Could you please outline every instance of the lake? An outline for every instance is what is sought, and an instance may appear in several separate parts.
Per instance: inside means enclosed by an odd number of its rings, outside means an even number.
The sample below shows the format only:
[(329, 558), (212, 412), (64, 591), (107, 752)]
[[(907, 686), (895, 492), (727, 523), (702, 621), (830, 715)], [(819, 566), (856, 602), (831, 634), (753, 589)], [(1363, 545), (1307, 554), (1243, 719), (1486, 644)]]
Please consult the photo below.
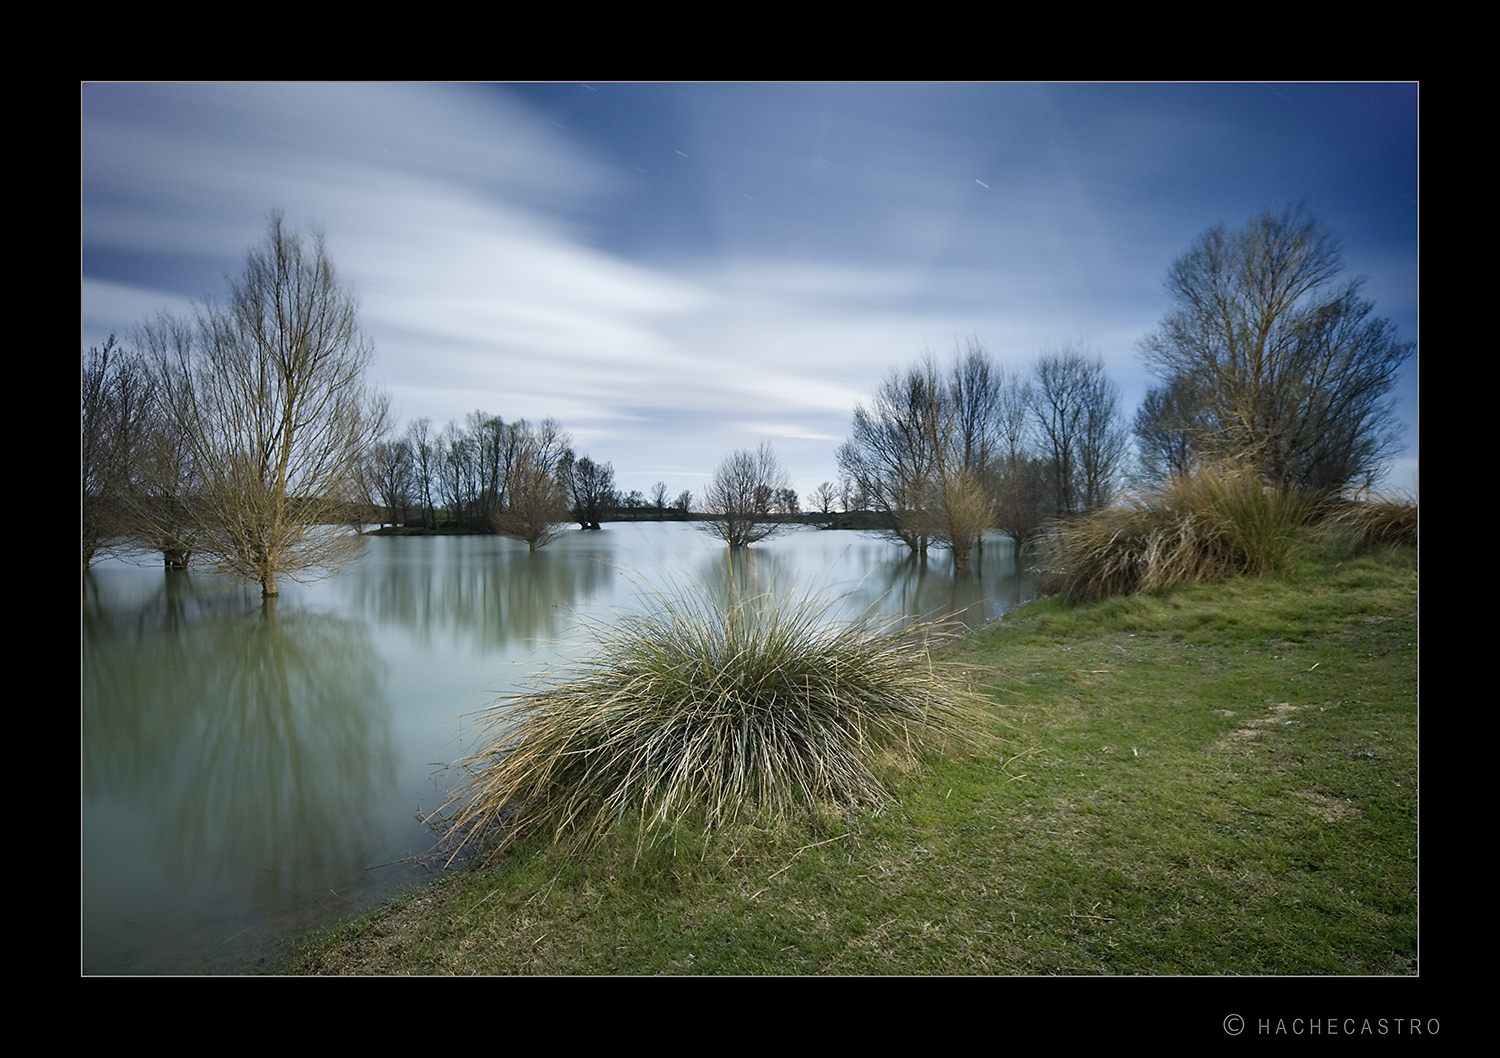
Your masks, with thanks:
[(936, 551), (923, 566), (880, 534), (798, 528), (730, 558), (723, 545), (688, 523), (610, 523), (600, 532), (571, 531), (533, 555), (524, 543), (496, 537), (377, 537), (350, 571), (309, 585), (284, 582), (279, 600), (264, 606), (257, 586), (198, 570), (164, 571), (157, 556), (100, 560), (82, 579), (82, 962), (86, 974), (243, 973), (265, 966), (285, 939), (362, 913), (433, 874), (412, 859), (430, 852), (434, 839), (419, 819), (441, 805), (450, 780), (445, 766), (474, 748), (467, 740), (473, 716), (587, 646), (587, 630), (648, 606), (650, 595), (733, 577), (778, 594), (814, 591), (843, 614), (934, 615), (960, 613), (967, 623), (983, 623), (1033, 595), (1029, 578), (1016, 572), (1008, 538), (992, 536), (966, 575), (955, 577), (949, 555)]

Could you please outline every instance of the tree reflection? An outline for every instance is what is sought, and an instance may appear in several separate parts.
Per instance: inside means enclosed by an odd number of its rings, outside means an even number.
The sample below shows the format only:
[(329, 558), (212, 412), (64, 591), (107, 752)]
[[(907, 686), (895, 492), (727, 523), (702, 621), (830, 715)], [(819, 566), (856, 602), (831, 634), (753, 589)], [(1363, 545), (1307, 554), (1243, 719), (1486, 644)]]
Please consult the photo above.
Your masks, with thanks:
[(278, 614), (275, 602), (245, 606), (240, 594), (195, 593), (185, 574), (167, 577), (159, 594), (132, 612), (85, 610), (83, 626), (83, 776), (86, 802), (123, 801), (153, 821), (158, 862), (170, 875), (247, 882), (263, 907), (284, 907), (325, 891), (360, 868), (377, 832), (372, 802), (396, 780), (389, 705), (382, 698), (384, 668), (362, 623), (313, 612)]

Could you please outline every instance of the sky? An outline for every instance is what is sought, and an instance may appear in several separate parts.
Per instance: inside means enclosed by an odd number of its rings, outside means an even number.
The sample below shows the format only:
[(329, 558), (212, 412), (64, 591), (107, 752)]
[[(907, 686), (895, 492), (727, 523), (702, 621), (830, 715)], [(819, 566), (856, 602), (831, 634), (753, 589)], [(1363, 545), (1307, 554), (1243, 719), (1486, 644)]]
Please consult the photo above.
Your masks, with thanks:
[[(848, 436), (853, 409), (893, 370), (977, 338), (998, 363), (1025, 371), (1042, 351), (1073, 345), (1101, 356), (1131, 416), (1153, 380), (1139, 360), (1139, 343), (1172, 307), (1162, 281), (1171, 262), (1216, 224), (1237, 228), (1267, 209), (1302, 205), (1340, 236), (1347, 269), (1405, 341), (1418, 341), (1418, 86), (1403, 84), (857, 84), (88, 84), (81, 85), (81, 330), (84, 349), (130, 333), (146, 318), (224, 296), (275, 208), (295, 230), (322, 230), (341, 279), (359, 294), (361, 322), (377, 348), (370, 380), (387, 390), (399, 426), (425, 416), (438, 428), (479, 409), (510, 420), (557, 418), (580, 453), (613, 465), (621, 489), (702, 492), (722, 457), (769, 442), (804, 500), (837, 475), (836, 449)], [(1417, 492), (1417, 358), (1411, 358), (1394, 395), (1405, 447), (1386, 478), (1388, 489)]]

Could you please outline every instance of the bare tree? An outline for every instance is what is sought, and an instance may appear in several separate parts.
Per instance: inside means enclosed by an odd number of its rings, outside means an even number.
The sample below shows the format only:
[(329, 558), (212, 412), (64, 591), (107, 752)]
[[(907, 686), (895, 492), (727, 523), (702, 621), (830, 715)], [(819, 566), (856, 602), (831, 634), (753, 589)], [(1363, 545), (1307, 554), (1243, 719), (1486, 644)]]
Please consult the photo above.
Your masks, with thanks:
[(991, 367), (987, 353), (977, 339), (971, 339), (966, 350), (957, 352), (950, 373), (942, 375), (931, 355), (885, 379), (870, 406), (856, 405), (852, 439), (838, 450), (841, 474), (886, 515), (893, 533), (917, 555), (924, 556), (930, 543), (953, 549), (956, 569), (966, 568), (972, 547), (993, 524), (994, 506), (990, 495), (999, 435), (1000, 374)]
[(406, 524), (409, 506), (413, 503), (416, 482), (413, 467), (412, 448), (407, 439), (380, 441), (370, 447), (364, 467), (365, 486), (373, 505), (384, 509), (383, 513), (393, 525)]
[(690, 490), (683, 490), (677, 497), (673, 504), (674, 509), (680, 511), (684, 517), (690, 512), (692, 503), (692, 494)]
[(386, 400), (366, 387), (363, 377), (374, 351), (358, 326), (356, 297), (338, 282), (321, 234), (308, 243), (285, 228), (280, 211), (272, 213), (265, 241), (248, 252), (245, 272), (232, 284), (229, 304), (201, 306), (188, 343), (157, 342), (151, 364), (155, 384), (193, 477), (192, 494), (179, 497), (199, 533), (198, 549), (218, 568), (258, 581), (266, 597), (278, 594), (278, 577), (316, 575), (338, 568), (363, 540), (340, 529), (358, 489), (357, 470), (367, 450), (385, 428)]
[(436, 528), (435, 512), (433, 508), (432, 489), (436, 465), (436, 451), (431, 435), (431, 421), (423, 417), (408, 424), (406, 441), (411, 455), (412, 472), (414, 479), (414, 499), (421, 504), (424, 528)]
[(583, 529), (601, 529), (600, 519), (604, 514), (613, 510), (616, 504), (613, 469), (611, 464), (597, 464), (586, 455), (574, 460), (571, 452), (566, 452), (561, 462), (560, 476), (565, 492), (570, 495), (573, 517)]
[(928, 508), (939, 459), (935, 446), (940, 432), (942, 388), (935, 363), (928, 356), (904, 372), (891, 372), (882, 383), (870, 405), (856, 404), (851, 439), (838, 449), (839, 468), (876, 509), (887, 515), (891, 531), (917, 555), (925, 555), (932, 534)]
[(1126, 436), (1121, 420), (1119, 388), (1105, 373), (1102, 359), (1082, 348), (1068, 347), (1044, 353), (1036, 362), (1030, 400), (1035, 433), (1053, 474), (1053, 506), (1056, 513), (1065, 514), (1106, 506), (1115, 490), (1126, 447)]
[(546, 463), (546, 445), (536, 443), (524, 447), (510, 469), (507, 490), (509, 501), (504, 509), (495, 515), (495, 523), (500, 532), (526, 541), (532, 553), (561, 534), (568, 516), (568, 507), (562, 490), (553, 477), (553, 468)]
[(789, 479), (768, 445), (762, 444), (757, 451), (737, 450), (721, 462), (702, 500), (703, 508), (709, 518), (702, 523), (706, 529), (721, 537), (730, 548), (740, 548), (768, 537), (786, 526), (769, 513), (771, 499), (779, 490), (789, 488)]
[(810, 499), (814, 509), (825, 518), (830, 518), (839, 499), (839, 492), (832, 482), (825, 481), (815, 489)]
[(1195, 464), (1195, 438), (1201, 436), (1198, 405), (1191, 384), (1179, 377), (1164, 385), (1150, 388), (1134, 420), (1138, 469), (1135, 476), (1141, 486), (1147, 488), (1159, 487), (1174, 477), (1187, 474)]
[(1372, 316), (1373, 304), (1360, 296), (1362, 280), (1342, 281), (1344, 267), (1337, 237), (1300, 207), (1259, 215), (1239, 232), (1214, 227), (1170, 267), (1165, 284), (1178, 305), (1142, 344), (1143, 359), (1165, 382), (1186, 385), (1198, 414), (1194, 424), (1196, 448), (1208, 458), (1250, 462), (1270, 480), (1321, 490), (1336, 490), (1353, 481), (1374, 478), (1398, 434), (1386, 398), (1414, 345), (1399, 341), (1392, 323)]
[(134, 464), (150, 435), (152, 406), (149, 378), (140, 357), (121, 348), (112, 334), (102, 347), (91, 348), (81, 359), (81, 565), (86, 570), (95, 556), (129, 543), (134, 526), (130, 501)]
[(657, 482), (650, 491), (650, 504), (656, 509), (658, 521), (663, 519), (667, 503), (667, 487), (664, 482)]
[(1037, 454), (1031, 417), (1032, 392), (1029, 380), (1015, 371), (1002, 371), (997, 382), (999, 393), (996, 404), (997, 452), (990, 468), (991, 491), (996, 511), (996, 526), (1012, 538), (1017, 558), (1055, 512), (1050, 500), (1051, 469)]

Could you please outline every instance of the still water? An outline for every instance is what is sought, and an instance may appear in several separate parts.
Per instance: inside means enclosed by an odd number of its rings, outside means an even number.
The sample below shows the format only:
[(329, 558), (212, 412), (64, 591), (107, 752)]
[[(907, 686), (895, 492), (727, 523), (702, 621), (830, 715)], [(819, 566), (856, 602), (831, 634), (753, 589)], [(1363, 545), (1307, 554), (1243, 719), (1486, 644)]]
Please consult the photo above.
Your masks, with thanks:
[(649, 606), (651, 591), (669, 592), (731, 577), (777, 594), (813, 591), (842, 612), (932, 616), (960, 612), (968, 623), (982, 623), (1030, 597), (1030, 581), (1015, 571), (1007, 538), (992, 537), (969, 574), (956, 578), (945, 552), (918, 565), (902, 547), (872, 533), (798, 529), (730, 558), (721, 544), (686, 523), (614, 523), (597, 532), (567, 534), (533, 555), (519, 541), (482, 537), (374, 538), (350, 572), (309, 585), (284, 583), (279, 601), (264, 606), (256, 586), (198, 571), (166, 572), (151, 558), (100, 561), (84, 576), (82, 632), (82, 969), (88, 974), (251, 973), (274, 957), (284, 939), (358, 914), (431, 875), (412, 859), (431, 851), (433, 840), (418, 818), (438, 808), (450, 781), (445, 766), (473, 748), (466, 740), (474, 715), (587, 645), (588, 630)]

